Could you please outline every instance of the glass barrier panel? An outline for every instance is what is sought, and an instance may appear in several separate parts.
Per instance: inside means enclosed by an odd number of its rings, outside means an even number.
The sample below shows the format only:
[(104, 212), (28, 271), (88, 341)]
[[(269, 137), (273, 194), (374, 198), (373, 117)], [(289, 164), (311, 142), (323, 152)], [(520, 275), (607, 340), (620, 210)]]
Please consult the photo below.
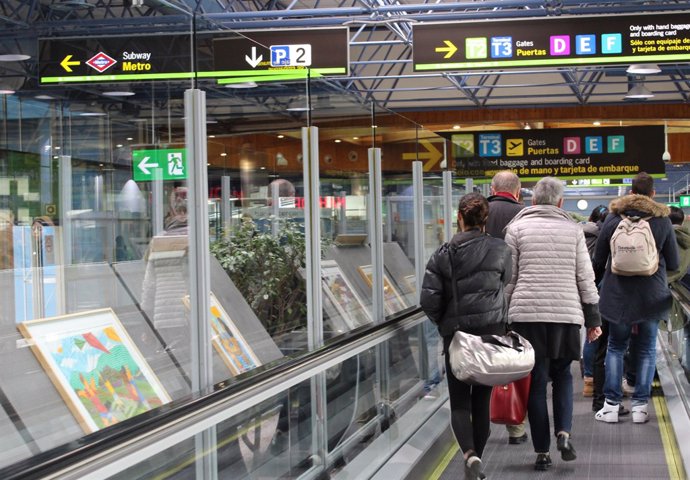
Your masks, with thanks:
[[(416, 429), (419, 418), (429, 414), (438, 404), (432, 399), (418, 400), (413, 384), (400, 383), (398, 396), (390, 403), (380, 404), (381, 397), (377, 387), (378, 370), (382, 368), (377, 359), (377, 349), (388, 344), (387, 349), (394, 350), (410, 334), (408, 330), (374, 348), (352, 356), (321, 374), (326, 376), (327, 393), (326, 398), (327, 454), (324, 458), (316, 457), (314, 447), (314, 425), (312, 415), (315, 399), (311, 385), (313, 379), (305, 381), (248, 409), (208, 431), (216, 440), (214, 448), (203, 452), (195, 448), (195, 438), (190, 438), (109, 478), (114, 479), (145, 478), (194, 478), (200, 465), (204, 463), (221, 478), (312, 478), (319, 475), (335, 476), (338, 472), (360, 478), (370, 475), (388, 459)], [(377, 460), (373, 465), (370, 459), (373, 451)]]

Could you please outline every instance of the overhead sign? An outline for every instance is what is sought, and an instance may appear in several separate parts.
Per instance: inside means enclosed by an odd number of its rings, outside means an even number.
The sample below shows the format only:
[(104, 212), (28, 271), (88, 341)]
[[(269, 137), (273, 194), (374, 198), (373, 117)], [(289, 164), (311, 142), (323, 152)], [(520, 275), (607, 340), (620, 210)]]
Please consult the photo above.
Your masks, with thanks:
[(634, 177), (638, 173), (643, 171), (660, 177), (666, 173), (662, 156), (664, 149), (664, 126), (647, 126), (642, 127), (609, 127), (574, 129), (514, 130), (463, 133), (439, 132), (441, 136), (450, 139), (452, 146), (451, 154), (455, 161), (457, 175), (463, 177), (491, 177), (500, 170), (511, 170), (525, 180), (537, 180), (545, 176), (553, 176), (563, 180), (572, 179), (601, 177), (609, 179)]
[(224, 76), (262, 74), (287, 74), (291, 71), (308, 68), (317, 73), (332, 75), (346, 75), (349, 71), (349, 32), (347, 28), (317, 28), (306, 30), (278, 30), (242, 31), (242, 35), (235, 34), (222, 38), (216, 36), (213, 41), (214, 71), (205, 76)]
[(150, 150), (132, 150), (132, 157), (133, 179), (136, 181), (151, 181), (156, 179), (167, 180), (180, 180), (188, 178), (186, 151), (185, 149), (165, 149), (159, 150), (154, 149)]
[(191, 58), (191, 41), (189, 35), (176, 34), (174, 35), (161, 35), (123, 36), (99, 38), (83, 37), (75, 38), (39, 39), (39, 79), (41, 84), (58, 83), (78, 83), (124, 81), (172, 80), (193, 77)]
[(690, 195), (680, 195), (679, 198), (679, 204), (678, 206), (682, 208), (685, 207), (690, 207)]
[(577, 16), (531, 20), (507, 20), (488, 22), (481, 21), (446, 23), (413, 24), (413, 65), (415, 71), (491, 69), (608, 64), (655, 63), (676, 63), (690, 61), (690, 14), (674, 13), (675, 14), (625, 15), (586, 17)]

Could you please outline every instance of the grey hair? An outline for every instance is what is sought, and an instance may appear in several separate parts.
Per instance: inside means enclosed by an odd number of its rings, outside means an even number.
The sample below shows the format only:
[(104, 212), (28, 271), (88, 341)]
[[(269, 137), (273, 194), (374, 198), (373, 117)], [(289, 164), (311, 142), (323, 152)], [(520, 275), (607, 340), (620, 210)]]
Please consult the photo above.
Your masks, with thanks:
[(507, 192), (512, 193), (519, 192), (521, 185), (519, 177), (513, 172), (509, 170), (504, 170), (496, 173), (492, 178), (491, 185), (495, 192)]
[(558, 180), (557, 178), (548, 176), (543, 178), (537, 182), (533, 189), (533, 193), (532, 200), (534, 205), (552, 205), (557, 206), (559, 202), (564, 196), (564, 187), (562, 181)]

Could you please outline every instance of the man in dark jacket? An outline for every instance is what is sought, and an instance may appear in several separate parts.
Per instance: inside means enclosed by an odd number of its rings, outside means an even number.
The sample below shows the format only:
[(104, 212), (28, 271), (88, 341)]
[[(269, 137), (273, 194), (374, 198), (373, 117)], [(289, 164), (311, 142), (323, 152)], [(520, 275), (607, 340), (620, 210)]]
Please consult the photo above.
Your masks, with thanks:
[[(623, 359), (633, 328), (637, 329), (635, 356), (636, 374), (635, 390), (632, 396), (632, 414), (634, 423), (645, 423), (648, 419), (648, 404), (656, 360), (656, 339), (659, 322), (668, 318), (672, 297), (668, 287), (666, 271), (679, 269), (679, 253), (671, 222), (668, 217), (669, 207), (653, 201), (654, 192), (653, 177), (642, 171), (633, 180), (631, 194), (613, 200), (610, 205), (610, 214), (603, 225), (597, 242), (593, 264), (598, 279), (602, 277), (599, 307), (601, 316), (609, 322), (609, 340), (605, 362), (604, 407), (594, 415), (597, 420), (609, 423), (618, 423), (619, 407), (623, 395), (621, 387), (623, 372)], [(612, 273), (610, 263), (610, 240), (621, 219), (621, 214), (631, 217), (651, 217), (648, 221), (654, 238), (659, 258), (658, 270), (650, 276), (623, 276)]]
[[(485, 231), (493, 237), (504, 239), (505, 234), (504, 229), (517, 213), (526, 207), (517, 201), (521, 188), (521, 183), (519, 178), (516, 174), (509, 170), (504, 170), (496, 173), (492, 179), (491, 186), (491, 195), (487, 199), (489, 203), (489, 215), (486, 226)], [(519, 444), (527, 441), (528, 437), (525, 426), (525, 420), (522, 424), (516, 425), (507, 425), (508, 439), (509, 444)]]
[(491, 195), (487, 199), (489, 203), (489, 216), (487, 222), (485, 232), (494, 237), (503, 239), (505, 235), (504, 230), (505, 226), (510, 222), (517, 213), (525, 207), (517, 201), (521, 188), (521, 183), (518, 176), (510, 170), (504, 170), (496, 173), (492, 179), (491, 186)]

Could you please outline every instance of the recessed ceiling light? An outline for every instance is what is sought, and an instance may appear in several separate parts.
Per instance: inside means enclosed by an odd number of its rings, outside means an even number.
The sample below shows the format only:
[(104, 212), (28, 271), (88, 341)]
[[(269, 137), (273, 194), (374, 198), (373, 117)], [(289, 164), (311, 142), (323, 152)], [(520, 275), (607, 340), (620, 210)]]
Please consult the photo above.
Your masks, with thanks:
[(452, 128), (455, 130), (458, 130), (462, 127), (459, 125), (454, 125)]
[(208, 135), (208, 138), (216, 138), (216, 135)]
[(117, 143), (116, 148), (121, 148), (124, 146), (122, 144), (118, 144)]
[(102, 95), (112, 97), (123, 97), (134, 96), (136, 92), (126, 91), (107, 91), (102, 93)]
[(225, 152), (223, 152), (219, 154), (221, 155), (219, 156), (223, 157), (227, 156), (227, 153)]
[(0, 95), (11, 95), (15, 93), (15, 91), (10, 89), (1, 89), (0, 87)]
[(593, 124), (595, 126), (600, 126), (601, 124), (602, 123), (598, 121), (594, 121)]
[(278, 137), (277, 138), (281, 139), (284, 138), (284, 135), (280, 134), (276, 136)]
[(83, 112), (79, 114), (81, 116), (90, 117), (105, 116), (106, 114), (102, 112)]
[(126, 140), (129, 141), (133, 141), (133, 137), (127, 137)]
[(336, 143), (340, 143), (343, 141), (340, 139), (335, 139), (334, 142)]
[(54, 148), (55, 150), (59, 150), (62, 148), (59, 146), (55, 146)]
[(31, 58), (29, 55), (19, 54), (4, 54), (0, 55), (0, 61), (8, 62), (17, 61), (22, 61), (27, 60)]
[(49, 95), (47, 95), (41, 94), (43, 95), (38, 95), (34, 97), (35, 99), (42, 100), (52, 100), (56, 98)]
[(304, 112), (309, 110), (309, 108), (307, 107), (289, 107), (291, 108), (286, 108), (286, 111), (295, 112)]
[(354, 140), (359, 140), (359, 137), (355, 136), (351, 138)]

